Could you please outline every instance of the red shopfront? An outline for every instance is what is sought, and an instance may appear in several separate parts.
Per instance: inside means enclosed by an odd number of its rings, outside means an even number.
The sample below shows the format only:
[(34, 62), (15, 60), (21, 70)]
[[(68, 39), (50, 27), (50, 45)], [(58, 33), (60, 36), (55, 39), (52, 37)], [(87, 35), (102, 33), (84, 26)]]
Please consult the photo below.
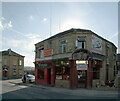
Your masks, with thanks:
[[(91, 53), (87, 50), (83, 49), (83, 50), (82, 49), (78, 50), (74, 52), (71, 60), (68, 59), (66, 63), (67, 64), (69, 65), (63, 65), (65, 66), (61, 65), (61, 63), (57, 68), (57, 63), (65, 61), (66, 60), (59, 61), (61, 60), (52, 60), (40, 61), (36, 61), (35, 64), (35, 82), (38, 84), (42, 84), (54, 86), (57, 85), (56, 81), (59, 81), (63, 86), (64, 88), (64, 84), (63, 84), (65, 80), (67, 80), (69, 82), (70, 88), (79, 88), (79, 87), (83, 88), (87, 88), (92, 87), (93, 83), (93, 79), (99, 79), (99, 72), (95, 72), (96, 70), (100, 71), (100, 69), (102, 66), (102, 61), (94, 60), (92, 58)], [(62, 66), (66, 69), (62, 69), (65, 70), (68, 70), (69, 68), (69, 74), (68, 71), (64, 73), (66, 73), (68, 74), (70, 78), (69, 79), (64, 79), (64, 74), (61, 74), (62, 79), (58, 80), (57, 69), (61, 67), (62, 68)], [(85, 62), (84, 65), (78, 65), (80, 64), (76, 62), (82, 62), (82, 63), (83, 64), (83, 62)], [(79, 76), (82, 74), (82, 77)]]
[(90, 53), (88, 50), (84, 49), (80, 49), (78, 50), (77, 50), (74, 52), (72, 57), (73, 57), (71, 61), (70, 60), (70, 64), (71, 70), (70, 68), (71, 74), (70, 72), (71, 76), (70, 74), (71, 79), (70, 77), (71, 88), (91, 88), (93, 85), (93, 81), (96, 80), (100, 80), (100, 70), (102, 67), (102, 58), (101, 60), (97, 59), (100, 55), (96, 55), (95, 53)]
[(48, 61), (39, 61), (35, 62), (35, 83), (40, 84), (52, 85), (53, 87), (55, 84), (55, 68), (54, 70), (55, 66), (54, 68), (54, 62), (50, 60)]

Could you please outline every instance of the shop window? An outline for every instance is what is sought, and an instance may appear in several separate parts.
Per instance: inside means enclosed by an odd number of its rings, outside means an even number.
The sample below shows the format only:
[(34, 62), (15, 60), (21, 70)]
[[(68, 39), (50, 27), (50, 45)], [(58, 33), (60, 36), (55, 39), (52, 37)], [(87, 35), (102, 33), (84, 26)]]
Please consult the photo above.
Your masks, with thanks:
[(38, 69), (38, 79), (44, 79), (44, 69)]
[(64, 40), (61, 40), (60, 43), (60, 53), (65, 53), (66, 51), (66, 42), (68, 41)]
[(70, 72), (70, 68), (68, 67), (56, 67), (56, 79), (64, 80), (68, 80), (69, 78)]
[(94, 61), (93, 74), (93, 79), (99, 79), (100, 77), (100, 66), (98, 61)]

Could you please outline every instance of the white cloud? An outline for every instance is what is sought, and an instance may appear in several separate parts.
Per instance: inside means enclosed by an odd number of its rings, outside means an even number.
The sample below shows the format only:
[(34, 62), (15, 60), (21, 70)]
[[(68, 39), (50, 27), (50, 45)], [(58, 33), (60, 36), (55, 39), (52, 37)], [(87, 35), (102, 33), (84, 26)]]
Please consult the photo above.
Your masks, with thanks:
[(3, 17), (0, 18), (1, 22), (2, 21), (6, 19)]
[(11, 46), (15, 48), (15, 47), (19, 47), (21, 43), (21, 41), (19, 40), (13, 40), (15, 39), (7, 41), (7, 44), (10, 48)]
[(32, 15), (30, 16), (30, 20), (33, 20), (34, 19)]
[[(8, 22), (4, 22), (5, 18), (3, 17), (0, 18), (0, 30), (3, 30), (7, 28), (10, 28), (14, 26), (12, 25), (12, 21), (9, 21), (9, 23)], [(3, 22), (4, 22), (4, 23)]]
[(74, 19), (68, 19), (64, 21), (61, 25), (60, 31), (64, 31), (72, 28), (82, 28), (80, 29), (84, 28), (82, 29), (86, 28), (86, 25), (83, 21)]
[(34, 52), (28, 52), (30, 53), (23, 51), (25, 52), (21, 52), (21, 54), (25, 56), (24, 61), (24, 66), (33, 66), (34, 68), (34, 63), (33, 63), (35, 59), (34, 55), (35, 57)]
[(47, 20), (47, 18), (43, 18), (43, 20), (41, 21), (46, 22)]
[[(37, 37), (38, 36), (38, 34), (35, 35), (35, 34), (32, 35), (32, 34), (27, 35), (28, 38), (30, 38), (29, 41), (28, 40), (24, 40), (21, 42), (24, 43), (21, 45), (21, 48), (25, 56), (25, 66), (34, 66), (33, 62), (35, 61), (35, 53), (34, 53), (34, 50), (35, 50), (35, 45), (37, 42), (41, 41), (41, 39), (39, 37)], [(34, 35), (34, 36), (33, 36)]]
[(11, 20), (10, 22), (9, 20), (8, 27), (12, 27), (13, 26)]
[(2, 21), (0, 21), (0, 30), (3, 30), (4, 27), (3, 26)]
[(39, 38), (41, 36), (38, 34), (26, 34), (25, 36), (31, 39)]

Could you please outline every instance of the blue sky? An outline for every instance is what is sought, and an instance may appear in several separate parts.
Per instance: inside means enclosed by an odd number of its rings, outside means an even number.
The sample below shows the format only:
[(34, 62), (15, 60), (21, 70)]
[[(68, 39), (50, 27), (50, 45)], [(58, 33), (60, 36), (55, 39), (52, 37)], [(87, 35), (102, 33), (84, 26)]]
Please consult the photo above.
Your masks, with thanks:
[[(2, 4), (2, 15), (0, 18), (0, 30), (2, 30), (2, 50), (7, 50), (5, 49), (11, 48), (12, 50), (17, 52), (25, 56), (25, 66), (34, 66), (33, 62), (35, 57), (34, 51), (35, 49), (34, 44), (40, 41), (58, 33), (69, 29), (72, 28), (90, 29), (91, 30), (97, 34), (112, 42), (117, 46), (118, 46), (118, 3), (116, 2), (95, 2), (97, 3), (92, 2), (88, 3), (89, 2), (78, 2), (74, 3), (66, 2), (58, 2), (54, 3), (50, 2), (38, 2), (34, 3), (26, 2), (28, 3), (22, 2), (9, 2), (5, 2), (3, 3)], [(51, 24), (50, 21), (50, 17), (51, 19)], [(50, 24), (51, 26), (51, 31), (50, 28)]]

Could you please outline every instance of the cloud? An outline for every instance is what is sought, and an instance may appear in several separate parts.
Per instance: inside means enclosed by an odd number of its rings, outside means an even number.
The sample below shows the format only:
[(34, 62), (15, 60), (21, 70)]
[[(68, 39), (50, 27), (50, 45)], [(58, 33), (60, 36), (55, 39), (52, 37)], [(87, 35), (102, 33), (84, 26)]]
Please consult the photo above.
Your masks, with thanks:
[[(20, 46), (21, 42), (20, 40), (11, 39), (13, 40), (8, 39), (10, 40), (8, 41), (6, 41), (5, 45), (9, 46), (7, 47), (11, 47), (15, 48)], [(7, 40), (7, 39), (6, 38), (6, 40)]]
[(8, 27), (12, 27), (13, 26), (11, 20), (10, 22), (9, 20)]
[(33, 20), (34, 19), (32, 15), (30, 16), (30, 20)]
[(35, 56), (34, 54), (36, 53), (32, 52), (28, 52), (30, 53), (23, 51), (25, 52), (21, 52), (21, 54), (25, 56), (24, 61), (24, 65), (27, 66), (33, 66), (34, 68), (34, 63), (32, 63), (36, 60), (35, 59), (34, 55)]
[(39, 38), (41, 36), (38, 34), (33, 34), (35, 33), (31, 34), (26, 34), (25, 36), (28, 38), (32, 39)]
[(0, 18), (1, 22), (2, 21), (6, 19), (3, 17)]
[[(13, 21), (5, 22), (4, 21), (5, 19), (6, 18), (2, 17), (0, 19), (0, 30), (3, 30), (13, 27), (12, 22)], [(4, 23), (3, 23), (3, 22), (4, 22)]]
[(0, 21), (0, 30), (3, 30), (4, 27), (3, 26), (2, 21)]
[(47, 20), (47, 18), (43, 18), (43, 20), (41, 21), (46, 22)]
[(8, 29), (14, 32), (19, 34), (24, 35), (26, 33), (23, 33), (12, 28), (10, 29)]

